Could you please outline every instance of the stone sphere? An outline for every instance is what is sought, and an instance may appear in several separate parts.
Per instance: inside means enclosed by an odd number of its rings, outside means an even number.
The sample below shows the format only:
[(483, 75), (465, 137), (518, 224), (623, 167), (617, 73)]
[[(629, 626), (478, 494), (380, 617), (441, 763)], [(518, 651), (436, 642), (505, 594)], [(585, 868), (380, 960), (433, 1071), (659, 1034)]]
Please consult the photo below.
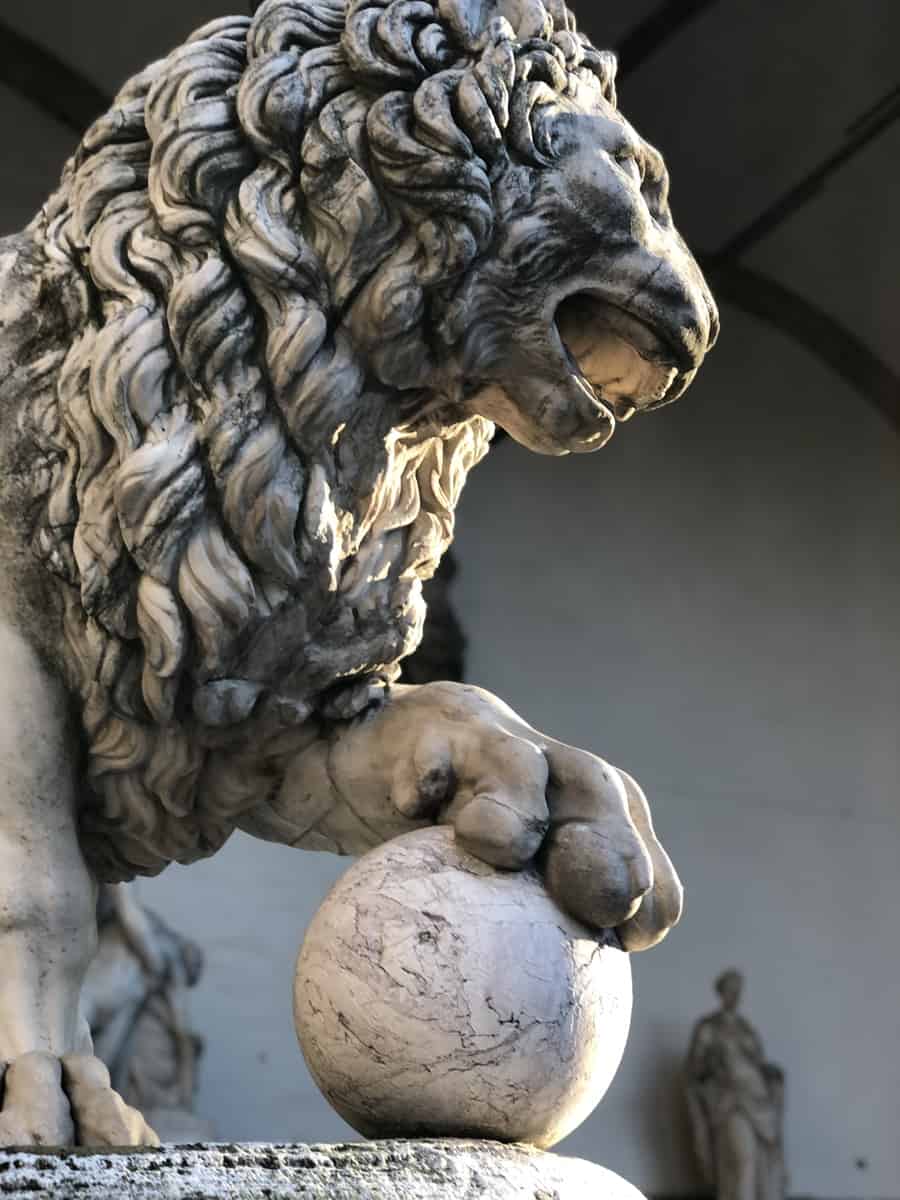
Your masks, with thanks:
[(460, 850), (448, 828), (429, 828), (392, 840), (358, 860), (336, 884), (311, 922), (296, 968), (294, 1007), (298, 1039), (313, 1077), (338, 1114), (368, 1137), (472, 1137), (551, 1147), (578, 1127), (601, 1101), (618, 1068), (626, 1043), (631, 1011), (631, 964), (611, 935), (600, 937), (562, 912), (548, 895), (537, 872), (501, 872)]

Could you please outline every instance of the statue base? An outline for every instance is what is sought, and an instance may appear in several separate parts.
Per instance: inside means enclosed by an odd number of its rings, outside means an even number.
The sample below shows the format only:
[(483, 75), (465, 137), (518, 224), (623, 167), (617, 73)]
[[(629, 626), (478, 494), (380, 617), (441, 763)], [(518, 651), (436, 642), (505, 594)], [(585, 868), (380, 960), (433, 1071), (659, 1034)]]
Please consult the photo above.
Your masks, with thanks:
[(212, 1145), (111, 1152), (80, 1150), (46, 1151), (0, 1151), (0, 1192), (4, 1200), (38, 1200), (42, 1195), (55, 1200), (203, 1200), (347, 1200), (503, 1200), (645, 1200), (634, 1187), (600, 1166), (523, 1147), (471, 1141), (381, 1141), (333, 1146)]

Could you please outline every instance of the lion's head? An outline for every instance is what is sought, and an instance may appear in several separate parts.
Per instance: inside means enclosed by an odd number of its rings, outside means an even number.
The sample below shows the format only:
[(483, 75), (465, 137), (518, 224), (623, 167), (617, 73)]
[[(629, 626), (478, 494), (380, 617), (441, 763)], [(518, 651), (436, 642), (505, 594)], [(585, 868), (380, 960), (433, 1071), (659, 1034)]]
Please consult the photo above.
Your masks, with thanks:
[(43, 452), (35, 478), (44, 505), (34, 544), (46, 564), (67, 582), (68, 667), (83, 703), (95, 800), (86, 827), (96, 830), (100, 873), (111, 877), (194, 857), (220, 845), (260, 780), (206, 803), (203, 782), (214, 746), (250, 751), (319, 712), (351, 712), (366, 702), (373, 680), (391, 678), (422, 630), (421, 586), (452, 538), (453, 511), (468, 470), (486, 452), (494, 421), (532, 449), (552, 453), (595, 449), (632, 413), (676, 398), (715, 337), (715, 307), (669, 216), (665, 167), (616, 110), (613, 57), (591, 47), (559, 0), (267, 0), (253, 17), (217, 21), (124, 87), (111, 112), (91, 128), (37, 225), (51, 275), (81, 296), (81, 316), (58, 370), (35, 387), (31, 423)]
[[(403, 215), (416, 244), (414, 267), (389, 261), (373, 281), (373, 290), (387, 285), (387, 297), (369, 291), (352, 317), (354, 333), (386, 383), (448, 397), (499, 424), (530, 449), (553, 454), (597, 449), (607, 441), (618, 421), (675, 399), (685, 390), (717, 334), (718, 316), (702, 275), (673, 224), (668, 204), (668, 177), (661, 155), (641, 139), (615, 107), (615, 60), (586, 43), (565, 5), (529, 0), (445, 0), (433, 7), (380, 3), (352, 4), (348, 23), (354, 63), (365, 76), (395, 89), (401, 75), (396, 64), (406, 56), (407, 87), (380, 98), (367, 114), (369, 144), (378, 166), (377, 176)], [(461, 59), (441, 72), (410, 59), (436, 37)], [(404, 325), (401, 338), (383, 344), (385, 311)]]

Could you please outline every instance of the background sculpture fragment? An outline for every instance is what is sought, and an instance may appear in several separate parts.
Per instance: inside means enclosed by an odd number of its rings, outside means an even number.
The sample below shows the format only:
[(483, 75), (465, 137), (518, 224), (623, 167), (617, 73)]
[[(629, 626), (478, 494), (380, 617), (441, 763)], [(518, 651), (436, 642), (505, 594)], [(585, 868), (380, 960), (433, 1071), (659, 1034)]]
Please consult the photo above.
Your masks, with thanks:
[(57, 192), (23, 235), (0, 242), (2, 453), (2, 649), (16, 685), (1, 696), (0, 756), (21, 766), (0, 811), (2, 955), (22, 976), (4, 1016), (6, 1084), (0, 1141), (140, 1141), (153, 1136), (113, 1092), (90, 1047), (76, 1004), (92, 947), (94, 880), (115, 881), (214, 853), (236, 827), (295, 846), (355, 853), (420, 824), (451, 823), (463, 847), (496, 867), (523, 868), (543, 846), (546, 884), (558, 902), (591, 928), (614, 928), (626, 950), (653, 946), (680, 915), (681, 889), (635, 781), (596, 758), (538, 733), (490, 694), (449, 684), (391, 687), (422, 629), (421, 589), (452, 538), (454, 508), (469, 469), (484, 455), (496, 420), (529, 449), (555, 454), (596, 450), (633, 414), (679, 397), (717, 336), (716, 306), (670, 218), (665, 166), (615, 109), (614, 58), (591, 47), (562, 3), (371, 0), (267, 0), (254, 17), (217, 20), (124, 87), (111, 111), (88, 131)]
[(132, 885), (103, 885), (98, 906), (98, 952), (88, 970), (82, 994), (82, 1010), (91, 1030), (95, 1052), (108, 1066), (113, 1086), (126, 1102), (143, 1112), (164, 1143), (186, 1144), (214, 1140), (214, 1127), (193, 1112), (202, 1041), (191, 1025), (188, 991), (197, 984), (204, 966), (201, 947), (168, 927), (158, 916), (140, 903)]
[(727, 970), (717, 979), (715, 987), (721, 998), (721, 1009), (699, 1021), (694, 1031), (686, 1067), (688, 1100), (697, 1158), (707, 1183), (714, 1187), (717, 1200), (783, 1200), (787, 1183), (784, 1158), (783, 1128), (784, 1108), (784, 1076), (780, 1067), (766, 1061), (761, 1041), (755, 1030), (738, 1012), (744, 977), (736, 970)]

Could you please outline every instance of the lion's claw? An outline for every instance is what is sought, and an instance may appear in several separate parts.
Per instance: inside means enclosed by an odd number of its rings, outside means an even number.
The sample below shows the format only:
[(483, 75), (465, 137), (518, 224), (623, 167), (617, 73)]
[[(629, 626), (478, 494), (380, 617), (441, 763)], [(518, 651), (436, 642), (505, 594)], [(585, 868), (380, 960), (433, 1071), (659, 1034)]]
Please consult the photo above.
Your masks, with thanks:
[(673, 865), (656, 837), (646, 797), (631, 776), (579, 751), (551, 746), (548, 752), (555, 769), (557, 822), (551, 828), (543, 854), (544, 873), (548, 889), (565, 910), (591, 927), (616, 929), (624, 949), (631, 952), (646, 950), (657, 944), (680, 919), (683, 891)]
[(127, 1105), (112, 1088), (108, 1071), (101, 1061), (90, 1056), (74, 1055), (59, 1059), (49, 1054), (34, 1052), (15, 1059), (2, 1074), (3, 1103), (0, 1115), (0, 1146), (63, 1146), (76, 1145), (107, 1148), (159, 1144), (159, 1140), (138, 1112)]
[(548, 820), (520, 813), (503, 798), (488, 794), (474, 796), (461, 808), (453, 821), (456, 837), (460, 845), (481, 860), (503, 869), (520, 869), (534, 858), (540, 848), (548, 826)]
[(635, 916), (653, 882), (649, 856), (639, 844), (631, 855), (623, 854), (599, 828), (587, 822), (569, 822), (551, 829), (544, 852), (543, 863), (545, 882), (552, 895), (573, 916), (594, 928), (616, 928)]
[(62, 1059), (63, 1081), (72, 1107), (79, 1145), (102, 1147), (159, 1145), (159, 1139), (138, 1110), (127, 1105), (113, 1089), (107, 1068), (99, 1059), (89, 1056), (72, 1055)]
[(49, 1054), (34, 1052), (17, 1058), (5, 1068), (0, 1079), (3, 1095), (2, 1111), (0, 1115), (0, 1146), (61, 1146), (74, 1144), (74, 1127), (69, 1103), (62, 1088), (62, 1071), (60, 1061)]
[(632, 952), (646, 950), (657, 944), (680, 919), (683, 907), (683, 888), (671, 860), (656, 836), (648, 803), (640, 787), (632, 777), (620, 771), (620, 776), (625, 786), (631, 818), (640, 834), (650, 857), (653, 883), (637, 909), (617, 930), (624, 949)]

